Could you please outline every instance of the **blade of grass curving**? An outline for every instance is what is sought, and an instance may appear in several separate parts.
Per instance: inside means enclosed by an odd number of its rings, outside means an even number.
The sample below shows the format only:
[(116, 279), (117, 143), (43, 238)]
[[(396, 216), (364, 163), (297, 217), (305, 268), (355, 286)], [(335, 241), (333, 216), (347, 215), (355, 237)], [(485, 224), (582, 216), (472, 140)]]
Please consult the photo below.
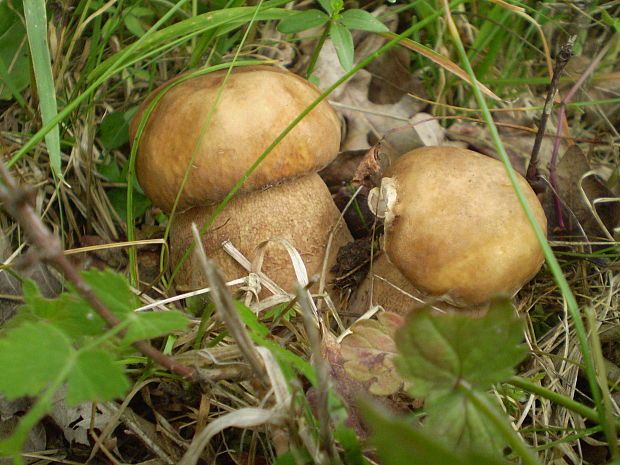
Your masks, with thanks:
[[(432, 14), (417, 22), (395, 37), (356, 65), (328, 88), (318, 97), (283, 130), (256, 160), (230, 191), (213, 212), (201, 229), (200, 234), (204, 234), (219, 214), (230, 201), (243, 184), (274, 148), (300, 121), (322, 101), (338, 87), (356, 73), (391, 48), (399, 44), (402, 39), (415, 32), (423, 28), (428, 24), (437, 19), (443, 12), (443, 8), (439, 8)], [(172, 272), (171, 281), (179, 271), (196, 245), (192, 244), (185, 252)], [(449, 4), (452, 8), (464, 2), (467, 0), (454, 0)]]
[[(601, 402), (601, 395), (597, 381), (592, 354), (589, 348), (586, 330), (575, 298), (556, 258), (547, 241), (546, 237), (529, 204), (519, 183), (502, 142), (498, 131), (480, 88), (478, 87), (473, 70), (447, 4), (447, 0), (442, 0), (446, 14), (446, 20), (449, 32), (458, 52), (464, 67), (473, 82), (472, 91), (480, 108), (499, 156), (505, 167), (513, 188), (539, 242), (548, 265), (560, 289), (572, 319), (579, 342), (583, 358), (588, 381), (599, 416), (599, 423), (605, 426), (602, 415), (604, 414)], [(607, 439), (611, 437), (606, 434)]]
[[(47, 20), (44, 0), (24, 0), (24, 14), (26, 22), (26, 27), (40, 106), (42, 123), (46, 127), (57, 115), (57, 103), (47, 36)], [(56, 178), (62, 179), (60, 141), (58, 123), (56, 122), (47, 133), (45, 137), (50, 159), (51, 168)]]
[[(129, 54), (125, 51), (117, 53), (104, 61), (91, 72), (88, 78), (88, 82), (96, 80), (108, 70), (121, 64), (126, 65), (125, 60), (132, 60), (137, 61), (154, 49), (162, 45), (182, 37), (186, 40), (189, 40), (197, 35), (219, 27), (226, 24), (235, 23), (241, 24), (249, 22), (256, 13), (257, 6), (250, 7), (239, 7), (213, 11), (176, 23), (150, 35), (146, 39), (138, 41), (139, 45), (132, 48)], [(261, 8), (263, 12), (274, 9), (287, 3), (287, 0), (271, 0), (264, 3)], [(281, 19), (296, 13), (289, 10), (276, 10), (276, 18), (266, 17), (264, 19)], [(258, 15), (257, 19), (263, 19)]]
[[(191, 40), (195, 35), (195, 30), (190, 33), (155, 46), (142, 54), (137, 55), (127, 60), (122, 62), (122, 67), (126, 68), (136, 63), (151, 57), (153, 61), (156, 61), (156, 56), (176, 47), (182, 43)], [(217, 21), (212, 21), (206, 25), (204, 31), (208, 32), (213, 30), (213, 37), (219, 37), (248, 23), (247, 15), (244, 14), (242, 21), (237, 19), (221, 24)], [(272, 9), (259, 12), (256, 16), (256, 20), (279, 20), (284, 18), (290, 16), (292, 12), (288, 10), (276, 9)], [(256, 7), (251, 8), (256, 12)]]
[[(600, 420), (599, 414), (596, 410), (586, 406), (566, 396), (557, 393), (551, 390), (541, 386), (519, 376), (513, 376), (507, 382), (514, 386), (536, 395), (547, 399), (554, 403), (574, 412), (589, 420), (598, 424)], [(620, 418), (615, 418), (614, 423), (615, 429), (620, 432)]]

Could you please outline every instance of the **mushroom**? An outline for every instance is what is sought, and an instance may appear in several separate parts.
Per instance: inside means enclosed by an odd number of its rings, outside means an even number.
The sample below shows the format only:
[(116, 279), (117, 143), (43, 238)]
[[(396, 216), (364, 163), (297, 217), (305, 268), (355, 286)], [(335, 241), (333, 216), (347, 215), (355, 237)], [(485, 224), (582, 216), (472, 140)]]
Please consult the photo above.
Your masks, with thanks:
[[(161, 85), (143, 102), (130, 125), (130, 140), (134, 142), (141, 118), (148, 105), (164, 88), (168, 89), (149, 116), (137, 149), (136, 170), (138, 181), (152, 202), (167, 212), (171, 211), (179, 190), (178, 211), (173, 217), (170, 234), (171, 262), (175, 267), (192, 243), (191, 222), (203, 227), (218, 205), (281, 132), (321, 94), (317, 87), (295, 74), (267, 66), (247, 66), (234, 69), (224, 87), (219, 103), (213, 108), (219, 88), (223, 85), (226, 69), (184, 79), (180, 77)], [(316, 172), (337, 157), (340, 140), (340, 124), (336, 114), (327, 102), (321, 102), (273, 149), (244, 182), (235, 196), (221, 211), (201, 239), (206, 250), (230, 280), (247, 275), (246, 271), (222, 249), (222, 241), (229, 240), (248, 260), (253, 260), (255, 248), (262, 242), (275, 238), (284, 238), (298, 250), (310, 276), (321, 271), (329, 235), (335, 229), (328, 262), (334, 262), (337, 249), (352, 239), (345, 225), (337, 224), (339, 213), (326, 186)], [(287, 251), (278, 243), (269, 243), (266, 248), (262, 271), (285, 290), (292, 291), (297, 280)], [(205, 285), (207, 280), (201, 268), (190, 258), (183, 263), (175, 282), (178, 289), (185, 290)], [(184, 188), (181, 182), (190, 163), (191, 167)]]
[[(445, 146), (418, 148), (400, 157), (386, 172), (379, 188), (372, 189), (368, 204), (377, 214), (385, 217), (383, 247), (390, 263), (397, 269), (390, 270), (386, 263), (379, 261), (379, 271), (409, 292), (413, 289), (421, 292), (421, 297), (441, 300), (452, 306), (470, 308), (483, 305), (497, 294), (513, 295), (540, 270), (544, 259), (541, 248), (514, 191), (504, 167), (499, 161), (470, 150)], [(538, 199), (525, 179), (519, 175), (519, 182), (540, 225), (546, 232), (546, 217)], [(385, 292), (385, 286), (381, 284), (378, 296), (387, 306), (403, 300)], [(364, 299), (364, 293), (358, 299)]]

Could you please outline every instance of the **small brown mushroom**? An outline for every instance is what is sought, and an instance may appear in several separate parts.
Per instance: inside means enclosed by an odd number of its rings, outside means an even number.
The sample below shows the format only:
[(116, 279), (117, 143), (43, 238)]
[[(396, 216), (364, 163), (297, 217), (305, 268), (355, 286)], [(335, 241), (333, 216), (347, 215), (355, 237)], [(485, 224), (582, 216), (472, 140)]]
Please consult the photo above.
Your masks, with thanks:
[[(385, 216), (384, 249), (390, 261), (414, 287), (423, 293), (459, 307), (483, 304), (497, 294), (513, 295), (538, 272), (543, 262), (542, 250), (513, 189), (503, 165), (498, 161), (473, 151), (452, 147), (443, 146), (420, 148), (403, 155), (386, 171), (380, 190), (379, 212)], [(519, 176), (519, 182), (540, 225), (546, 230), (546, 218), (537, 197), (524, 178)], [(371, 208), (376, 207), (376, 193), (368, 198)]]
[[(165, 88), (170, 87), (150, 115), (138, 147), (136, 163), (137, 177), (147, 196), (167, 213), (172, 210), (177, 194), (182, 188), (170, 233), (171, 261), (174, 267), (193, 241), (190, 226), (192, 221), (202, 228), (219, 204), (271, 143), (321, 93), (316, 87), (297, 75), (267, 66), (236, 67), (225, 84), (219, 103), (213, 108), (219, 88), (223, 85), (226, 70), (196, 76), (185, 80), (181, 77), (166, 83), (153, 92), (141, 106), (130, 127), (130, 140), (134, 141), (142, 115), (151, 100)], [(316, 173), (337, 156), (340, 140), (340, 124), (335, 112), (326, 102), (321, 102), (277, 145), (244, 182), (237, 194), (219, 214), (202, 239), (208, 255), (215, 259), (229, 280), (243, 276), (248, 273), (222, 249), (222, 241), (228, 240), (249, 259), (253, 259), (255, 249), (261, 242), (276, 238), (286, 239), (299, 251), (310, 276), (321, 271), (329, 235), (336, 226), (339, 213), (326, 186)], [(296, 280), (288, 253), (280, 244), (268, 244), (262, 272), (286, 290), (292, 291)], [(176, 279), (176, 288), (187, 289), (205, 285), (206, 279), (200, 267), (188, 259)], [(333, 263), (338, 248), (352, 239), (345, 225), (336, 228), (329, 261)], [(184, 188), (181, 182), (190, 163), (191, 167)]]

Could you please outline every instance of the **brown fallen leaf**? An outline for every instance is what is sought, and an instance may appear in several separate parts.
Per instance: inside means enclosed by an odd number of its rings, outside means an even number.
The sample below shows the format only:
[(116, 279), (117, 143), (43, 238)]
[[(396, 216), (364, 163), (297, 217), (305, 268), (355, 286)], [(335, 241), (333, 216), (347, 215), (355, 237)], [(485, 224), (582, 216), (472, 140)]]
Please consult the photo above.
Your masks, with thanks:
[(397, 371), (393, 361), (398, 354), (394, 337), (396, 330), (404, 324), (404, 318), (394, 313), (380, 312), (377, 316), (377, 320), (364, 319), (357, 322), (350, 328), (352, 333), (345, 337), (341, 344), (342, 357), (346, 360), (344, 367), (347, 374), (358, 381), (368, 383), (369, 392), (376, 395), (387, 396), (400, 391), (404, 385), (404, 380)]
[[(587, 158), (579, 146), (573, 145), (567, 149), (556, 168), (557, 188), (558, 194), (564, 206), (565, 226), (569, 234), (580, 234), (581, 227), (589, 238), (596, 237), (603, 237), (612, 238), (613, 230), (620, 225), (620, 198), (614, 197), (614, 195), (593, 171)], [(556, 213), (553, 203), (548, 199), (554, 195), (549, 192), (545, 201), (547, 215), (553, 226), (558, 226)], [(601, 202), (602, 199), (613, 199), (617, 200)]]
[(376, 144), (370, 148), (360, 162), (356, 170), (351, 183), (356, 186), (362, 185), (368, 189), (371, 189), (380, 185), (383, 174), (390, 164), (390, 156), (381, 144)]

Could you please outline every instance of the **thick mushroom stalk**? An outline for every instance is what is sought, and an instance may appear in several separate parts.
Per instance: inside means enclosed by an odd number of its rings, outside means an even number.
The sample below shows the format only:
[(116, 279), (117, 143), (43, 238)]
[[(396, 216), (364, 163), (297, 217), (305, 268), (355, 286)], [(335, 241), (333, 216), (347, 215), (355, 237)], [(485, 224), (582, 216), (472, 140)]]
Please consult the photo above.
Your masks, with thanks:
[[(498, 161), (473, 151), (451, 147), (425, 147), (410, 152), (400, 157), (386, 172), (380, 189), (369, 196), (369, 204), (378, 214), (385, 217), (384, 249), (390, 261), (416, 290), (455, 306), (464, 307), (483, 304), (499, 293), (513, 295), (538, 272), (543, 262), (543, 254), (532, 229), (513, 189), (503, 165)], [(539, 223), (546, 230), (546, 218), (537, 197), (524, 178), (518, 180)]]
[[(222, 91), (219, 103), (215, 104), (218, 92), (224, 84), (225, 70), (187, 78), (182, 76), (166, 83), (152, 93), (141, 106), (130, 126), (130, 139), (134, 144), (138, 127), (148, 103), (165, 90), (149, 117), (138, 147), (136, 163), (137, 177), (147, 196), (167, 213), (172, 210), (177, 194), (181, 191), (171, 229), (171, 263), (174, 268), (193, 241), (190, 229), (192, 221), (202, 228), (217, 206), (283, 130), (321, 94), (318, 88), (297, 75), (268, 66), (235, 67)], [(246, 179), (237, 194), (220, 213), (203, 237), (206, 251), (224, 271), (228, 279), (235, 279), (248, 273), (222, 250), (222, 242), (227, 239), (251, 261), (256, 247), (262, 242), (274, 238), (284, 238), (300, 252), (310, 276), (321, 271), (329, 235), (335, 229), (331, 256), (352, 237), (345, 226), (336, 227), (339, 213), (325, 185), (315, 173), (337, 157), (340, 140), (340, 123), (329, 103), (321, 102), (299, 122)], [(261, 271), (286, 290), (293, 291), (296, 280), (288, 253), (280, 245), (269, 245)], [(176, 277), (175, 285), (182, 290), (206, 285), (203, 273), (190, 257)], [(189, 166), (186, 184), (181, 183)]]

